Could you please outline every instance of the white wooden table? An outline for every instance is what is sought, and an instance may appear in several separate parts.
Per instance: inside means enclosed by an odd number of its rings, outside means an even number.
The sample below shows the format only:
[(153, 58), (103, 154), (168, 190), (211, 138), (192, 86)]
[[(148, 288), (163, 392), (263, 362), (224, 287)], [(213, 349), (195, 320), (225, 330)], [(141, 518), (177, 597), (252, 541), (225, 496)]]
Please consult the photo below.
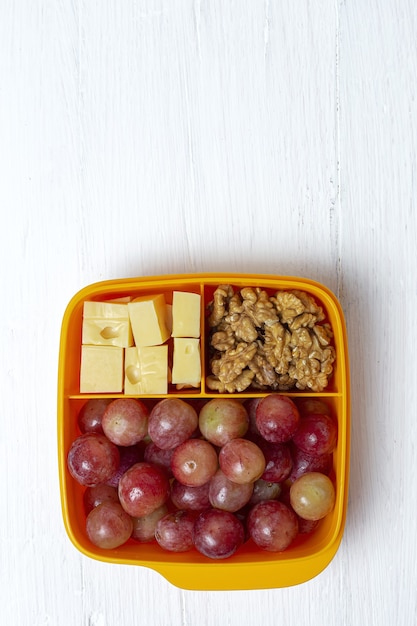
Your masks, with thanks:
[[(417, 9), (414, 0), (156, 0), (92, 1), (2, 0), (0, 17), (0, 160), (2, 328), (1, 361), (2, 396), (0, 454), (2, 492), (0, 576), (1, 622), (10, 626), (116, 626), (147, 625), (202, 626), (255, 624), (412, 626), (417, 614), (416, 465), (417, 313), (417, 100)], [(72, 547), (64, 531), (60, 510), (56, 445), (56, 389), (59, 332), (65, 305), (81, 287), (100, 280), (135, 276), (206, 271), (256, 272), (304, 276), (323, 282), (339, 296), (348, 324), (352, 394), (352, 445), (349, 508), (344, 538), (336, 557), (320, 576), (298, 587), (247, 592), (187, 592), (172, 586), (157, 573), (141, 568), (107, 565), (85, 558)]]

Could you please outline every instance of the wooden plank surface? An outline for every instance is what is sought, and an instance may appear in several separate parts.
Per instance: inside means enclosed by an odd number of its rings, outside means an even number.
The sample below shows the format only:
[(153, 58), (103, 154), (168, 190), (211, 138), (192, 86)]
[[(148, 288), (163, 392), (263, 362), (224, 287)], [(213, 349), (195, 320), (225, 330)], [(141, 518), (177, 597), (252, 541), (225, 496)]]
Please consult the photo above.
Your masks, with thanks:
[[(414, 625), (417, 612), (416, 520), (416, 398), (417, 286), (416, 149), (417, 8), (411, 0), (374, 1), (172, 0), (79, 1), (3, 0), (0, 21), (0, 196), (3, 212), (0, 242), (4, 340), (2, 344), (2, 434), (0, 441), (3, 505), (0, 520), (0, 593), (3, 623), (13, 626), (62, 625), (237, 626), (243, 624)], [(348, 325), (352, 388), (352, 460), (348, 518), (343, 542), (334, 560), (320, 576), (298, 587), (246, 592), (188, 592), (175, 588), (155, 572), (141, 568), (103, 565), (77, 554), (65, 534), (60, 511), (56, 448), (56, 387), (59, 332), (65, 305), (81, 287), (99, 280), (145, 275), (207, 271), (258, 272), (306, 276), (324, 283), (340, 297)]]

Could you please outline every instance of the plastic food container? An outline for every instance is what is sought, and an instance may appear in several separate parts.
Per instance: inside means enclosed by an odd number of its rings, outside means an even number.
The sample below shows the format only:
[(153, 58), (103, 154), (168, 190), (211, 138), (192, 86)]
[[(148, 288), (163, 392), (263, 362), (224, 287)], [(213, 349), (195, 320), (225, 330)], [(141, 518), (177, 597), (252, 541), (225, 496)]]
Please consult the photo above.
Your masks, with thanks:
[[(238, 590), (286, 587), (302, 583), (318, 575), (330, 562), (338, 550), (344, 530), (348, 493), (350, 433), (350, 399), (348, 353), (345, 323), (339, 302), (325, 286), (304, 278), (264, 275), (220, 274), (202, 274), (132, 278), (95, 283), (81, 290), (69, 302), (63, 318), (60, 343), (58, 385), (58, 446), (60, 489), (63, 519), (68, 536), (76, 548), (84, 555), (106, 563), (125, 564), (147, 567), (157, 571), (173, 584), (181, 588), (193, 590)], [(278, 290), (299, 290), (311, 294), (324, 311), (333, 331), (336, 356), (333, 373), (326, 388), (321, 392), (296, 391), (280, 392), (293, 398), (302, 397), (322, 398), (330, 405), (338, 422), (338, 443), (333, 455), (336, 501), (333, 511), (321, 521), (317, 529), (311, 535), (300, 535), (288, 549), (281, 553), (262, 551), (250, 542), (246, 542), (232, 557), (219, 561), (208, 559), (194, 550), (183, 553), (166, 552), (155, 543), (143, 544), (130, 540), (120, 548), (109, 550), (99, 549), (90, 542), (85, 531), (85, 515), (82, 501), (84, 489), (71, 476), (67, 469), (67, 454), (73, 440), (80, 434), (77, 424), (77, 415), (84, 403), (91, 397), (127, 397), (123, 394), (80, 394), (80, 362), (83, 307), (84, 301), (99, 301), (116, 299), (128, 296), (133, 298), (163, 293), (168, 303), (172, 301), (172, 291), (177, 290), (201, 294), (201, 359), (202, 375), (200, 388), (178, 390), (174, 387), (168, 389), (168, 396), (202, 399), (218, 396), (248, 398), (266, 395), (265, 392), (253, 391), (220, 394), (207, 389), (205, 379), (208, 373), (207, 320), (204, 312), (219, 284), (231, 284), (236, 290), (246, 287), (261, 287), (271, 295)]]

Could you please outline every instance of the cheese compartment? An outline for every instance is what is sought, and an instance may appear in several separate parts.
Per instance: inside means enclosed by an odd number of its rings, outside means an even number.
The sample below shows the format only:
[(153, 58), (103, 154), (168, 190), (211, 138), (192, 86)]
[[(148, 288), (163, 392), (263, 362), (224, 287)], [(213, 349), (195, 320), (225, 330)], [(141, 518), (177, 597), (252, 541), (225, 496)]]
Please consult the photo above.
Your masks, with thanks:
[[(202, 344), (202, 300), (201, 283), (182, 284), (176, 280), (169, 286), (165, 283), (132, 283), (125, 281), (97, 283), (81, 291), (73, 299), (66, 310), (67, 344), (62, 346), (62, 351), (67, 351), (63, 360), (65, 392), (73, 396), (80, 394), (162, 395), (170, 393), (200, 393), (201, 387), (203, 351)], [(182, 325), (177, 321), (186, 313)], [(174, 371), (174, 383), (171, 377)], [(165, 363), (165, 377), (163, 370)]]
[[(335, 555), (342, 539), (346, 515), (348, 490), (350, 433), (350, 393), (346, 330), (341, 309), (337, 299), (323, 286), (308, 280), (290, 277), (204, 274), (200, 276), (195, 275), (154, 277), (108, 281), (87, 287), (74, 296), (66, 309), (62, 323), (58, 378), (58, 449), (61, 502), (64, 525), (72, 544), (82, 553), (91, 558), (108, 563), (150, 567), (165, 577), (173, 584), (184, 589), (207, 590), (252, 589), (285, 587), (302, 583), (319, 574), (330, 562)], [(279, 289), (307, 290), (323, 307), (334, 334), (333, 343), (336, 353), (333, 372), (326, 389), (318, 393), (307, 390), (292, 389), (281, 393), (295, 399), (315, 397), (325, 400), (338, 422), (338, 443), (333, 455), (332, 475), (336, 489), (336, 503), (332, 512), (321, 521), (317, 529), (310, 535), (300, 535), (284, 553), (269, 553), (258, 549), (250, 541), (245, 543), (232, 558), (218, 561), (205, 558), (195, 550), (179, 554), (163, 551), (156, 543), (140, 544), (131, 539), (121, 547), (111, 550), (100, 549), (89, 542), (85, 530), (86, 517), (83, 504), (84, 489), (71, 477), (67, 468), (67, 457), (71, 444), (80, 433), (77, 423), (78, 412), (90, 398), (116, 398), (129, 396), (141, 398), (150, 409), (163, 398), (175, 396), (194, 403), (197, 408), (213, 397), (223, 396), (236, 398), (243, 402), (248, 398), (265, 396), (269, 391), (249, 388), (242, 392), (225, 393), (209, 389), (206, 383), (211, 348), (208, 342), (208, 306), (218, 285), (230, 284), (235, 290), (260, 287), (272, 295)], [(83, 307), (85, 301), (121, 301), (128, 303), (139, 297), (163, 294), (172, 316), (173, 294), (175, 290), (200, 295), (200, 351), (201, 385), (197, 387), (168, 383), (166, 393), (153, 393), (150, 388), (145, 392), (130, 388), (129, 393), (97, 392), (82, 393), (80, 389)], [(171, 333), (165, 344), (170, 368), (173, 362), (174, 344), (171, 326)], [(127, 366), (132, 365), (131, 376), (132, 384), (137, 384), (138, 366), (133, 355)], [(126, 356), (135, 345), (122, 348)], [(156, 358), (150, 345), (149, 359)]]

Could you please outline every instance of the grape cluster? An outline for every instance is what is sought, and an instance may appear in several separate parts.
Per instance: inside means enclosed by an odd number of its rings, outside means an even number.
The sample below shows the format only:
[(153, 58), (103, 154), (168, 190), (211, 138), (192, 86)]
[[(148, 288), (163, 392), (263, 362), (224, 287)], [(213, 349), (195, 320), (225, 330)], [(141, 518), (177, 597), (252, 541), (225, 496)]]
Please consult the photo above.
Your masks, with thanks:
[(89, 399), (78, 414), (79, 435), (68, 450), (67, 464), (70, 475), (83, 486), (87, 536), (92, 543), (102, 549), (114, 549), (129, 541), (144, 543), (154, 541), (167, 551), (182, 552), (194, 549), (211, 559), (229, 558), (245, 541), (251, 541), (262, 550), (280, 552), (288, 548), (299, 534), (312, 532), (318, 524), (334, 507), (335, 489), (331, 477), (333, 452), (337, 444), (337, 424), (327, 404), (320, 399), (302, 398), (295, 400), (279, 394), (270, 394), (260, 398), (241, 400), (222, 397), (200, 400), (171, 397), (151, 402), (133, 398)]

